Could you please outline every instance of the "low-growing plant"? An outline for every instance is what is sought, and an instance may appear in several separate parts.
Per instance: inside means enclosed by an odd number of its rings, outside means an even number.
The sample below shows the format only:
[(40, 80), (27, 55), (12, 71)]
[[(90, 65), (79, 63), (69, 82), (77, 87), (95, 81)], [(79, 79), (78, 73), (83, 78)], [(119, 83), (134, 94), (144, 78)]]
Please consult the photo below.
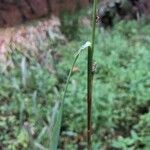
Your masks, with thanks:
[(79, 30), (79, 15), (77, 14), (71, 14), (70, 16), (68, 12), (63, 12), (61, 16), (60, 15), (61, 23), (61, 30), (63, 34), (68, 38), (66, 39), (72, 40), (76, 38), (79, 38), (78, 34)]
[[(45, 55), (50, 56), (49, 63), (46, 62), (41, 64), (35, 58), (24, 55), (15, 50), (12, 55), (13, 69), (9, 68), (5, 73), (0, 73), (0, 132), (0, 149), (21, 149), (25, 150), (30, 149), (41, 149), (45, 150), (52, 149), (52, 145), (56, 148), (58, 143), (58, 149), (74, 150), (75, 149), (87, 149), (87, 141), (87, 119), (86, 115), (87, 111), (86, 105), (87, 93), (87, 62), (87, 55), (80, 55), (72, 71), (64, 101), (63, 116), (62, 122), (59, 127), (55, 125), (61, 110), (60, 104), (64, 93), (65, 83), (70, 66), (74, 57), (72, 54), (83, 42), (91, 40), (90, 36), (92, 32), (92, 28), (88, 26), (86, 28), (80, 27), (80, 40), (75, 39), (63, 45), (61, 43), (54, 47), (54, 52), (61, 54), (61, 61), (58, 61), (53, 68), (53, 60), (47, 50), (45, 50)], [(150, 94), (150, 74), (149, 70), (150, 58), (149, 47), (150, 39), (149, 33), (150, 24), (140, 24), (135, 21), (123, 21), (115, 24), (114, 28), (104, 31), (101, 35), (96, 28), (95, 45), (95, 52), (94, 57), (97, 63), (97, 69), (94, 75), (93, 87), (94, 91), (93, 97), (92, 132), (92, 150), (103, 149), (126, 149), (149, 150), (150, 137), (149, 128), (150, 124), (149, 120), (150, 108), (150, 103), (149, 98)], [(51, 144), (54, 142), (52, 139), (55, 135), (55, 145)], [(85, 48), (90, 44), (82, 46)], [(51, 131), (57, 131), (57, 133)]]

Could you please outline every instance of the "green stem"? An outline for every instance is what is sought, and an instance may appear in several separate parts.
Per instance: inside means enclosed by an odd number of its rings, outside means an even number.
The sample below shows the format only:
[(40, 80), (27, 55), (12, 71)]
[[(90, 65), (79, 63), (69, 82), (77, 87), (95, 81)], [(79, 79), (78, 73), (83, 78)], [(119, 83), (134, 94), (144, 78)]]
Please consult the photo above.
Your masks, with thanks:
[(55, 125), (52, 136), (52, 140), (50, 141), (52, 141), (50, 145), (50, 149), (55, 150), (57, 149), (58, 142), (60, 131), (62, 119), (64, 106), (64, 103), (67, 91), (69, 84), (70, 79), (72, 74), (72, 71), (79, 56), (82, 51), (83, 50), (90, 47), (91, 49), (91, 44), (90, 42), (86, 42), (78, 51), (76, 55), (70, 70), (69, 73), (68, 77), (67, 78), (66, 84), (64, 92), (62, 99), (62, 101), (60, 105), (60, 110), (57, 116), (56, 115), (56, 120)]
[(64, 102), (66, 95), (69, 83), (72, 73), (72, 71), (76, 63), (79, 56), (82, 51), (83, 50), (87, 48), (91, 48), (91, 44), (89, 41), (87, 42), (83, 45), (82, 46), (78, 51), (76, 55), (70, 70), (68, 75), (65, 88), (64, 93), (62, 100), (62, 104), (63, 106)]
[(91, 53), (92, 57), (93, 58), (94, 49), (95, 41), (95, 36), (96, 22), (96, 18), (97, 4), (97, 0), (94, 0), (93, 10), (93, 14), (92, 27), (92, 53), (91, 51), (92, 55)]
[(67, 78), (66, 84), (63, 96), (62, 101), (60, 105), (60, 110), (56, 119), (55, 126), (53, 130), (52, 141), (50, 145), (50, 149), (55, 150), (57, 149), (58, 142), (60, 131), (62, 121), (63, 113), (64, 106), (64, 102), (66, 95), (69, 83), (72, 73), (72, 71), (79, 56), (79, 54), (77, 54), (75, 58), (71, 68), (69, 74)]
[(91, 135), (92, 133), (91, 134), (92, 128), (92, 118), (91, 120), (92, 114), (91, 116), (92, 112), (92, 87), (93, 79), (93, 75), (91, 69), (92, 71), (92, 60), (93, 62), (91, 55), (92, 49), (90, 46), (88, 49), (88, 56), (87, 69), (88, 67), (87, 74), (87, 129), (88, 127), (87, 132), (87, 140), (88, 150), (91, 150), (92, 143), (91, 142)]
[(87, 132), (87, 144), (88, 150), (91, 150), (92, 148), (92, 101), (93, 85), (93, 56), (94, 52), (95, 36), (96, 20), (96, 12), (97, 0), (94, 0), (93, 10), (93, 14), (92, 29), (92, 46), (90, 47), (88, 47), (88, 60), (87, 69), (88, 67), (87, 76), (87, 129), (88, 127)]
[(72, 73), (72, 71), (79, 56), (79, 54), (77, 54), (75, 58), (71, 68), (69, 72), (69, 74), (67, 78), (66, 84), (63, 97), (62, 102), (62, 106), (64, 104), (64, 100), (66, 96), (66, 94), (68, 87), (69, 83)]

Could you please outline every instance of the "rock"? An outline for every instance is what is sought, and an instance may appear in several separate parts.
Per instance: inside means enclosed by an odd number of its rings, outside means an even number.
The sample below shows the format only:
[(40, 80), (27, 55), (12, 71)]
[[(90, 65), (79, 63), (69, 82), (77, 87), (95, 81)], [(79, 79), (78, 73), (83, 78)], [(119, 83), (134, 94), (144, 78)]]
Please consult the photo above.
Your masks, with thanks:
[(3, 26), (4, 27), (8, 25), (13, 26), (11, 25), (17, 24), (21, 22), (22, 22), (22, 15), (21, 15), (19, 10), (15, 5), (11, 5), (7, 4), (6, 7), (7, 8), (2, 9), (1, 4), (0, 7), (0, 26)]
[(89, 4), (89, 0), (63, 0), (63, 3), (62, 1), (54, 0), (0, 0), (0, 27), (12, 26), (24, 21), (38, 18), (44, 16), (48, 15), (49, 13), (53, 14), (58, 15), (63, 11), (66, 10), (70, 11), (74, 11), (78, 8), (87, 6)]
[(39, 0), (25, 0), (27, 1), (23, 0), (25, 1), (20, 2), (19, 6), (20, 10), (21, 15), (22, 13), (22, 18), (23, 16), (26, 20), (31, 19), (37, 18), (45, 15), (48, 14), (48, 5), (46, 0), (41, 0), (43, 1)]
[(113, 1), (107, 0), (101, 0), (99, 5), (98, 14), (98, 20), (100, 24), (100, 26), (105, 26), (103, 27), (112, 26), (113, 24), (113, 20), (118, 19), (138, 19), (143, 15), (147, 16), (149, 19), (150, 15), (150, 1), (144, 0), (111, 0)]

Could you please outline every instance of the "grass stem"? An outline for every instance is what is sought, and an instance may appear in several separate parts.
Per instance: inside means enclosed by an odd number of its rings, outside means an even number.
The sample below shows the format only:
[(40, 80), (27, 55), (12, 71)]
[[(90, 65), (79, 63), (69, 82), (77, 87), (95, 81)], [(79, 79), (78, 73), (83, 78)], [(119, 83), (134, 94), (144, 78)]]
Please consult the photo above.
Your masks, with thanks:
[(96, 12), (97, 0), (94, 0), (93, 8), (93, 12), (92, 29), (92, 46), (90, 47), (88, 47), (88, 58), (87, 69), (88, 67), (87, 72), (87, 146), (88, 150), (91, 150), (92, 148), (92, 101), (93, 85), (93, 55), (94, 51), (95, 37), (96, 20)]

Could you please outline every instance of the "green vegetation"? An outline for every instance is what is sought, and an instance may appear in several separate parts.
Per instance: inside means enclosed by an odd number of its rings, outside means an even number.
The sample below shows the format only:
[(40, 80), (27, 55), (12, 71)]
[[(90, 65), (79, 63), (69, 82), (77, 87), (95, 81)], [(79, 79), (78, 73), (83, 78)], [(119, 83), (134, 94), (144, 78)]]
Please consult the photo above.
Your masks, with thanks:
[[(128, 21), (130, 22), (121, 21), (112, 28), (100, 34), (99, 29), (97, 29), (96, 34), (95, 51), (94, 58), (97, 65), (97, 69), (94, 77), (93, 108), (92, 112), (93, 124), (93, 150), (103, 149), (142, 150), (149, 150), (150, 146), (150, 59), (150, 24), (142, 23), (141, 24), (135, 21)], [(39, 62), (36, 58), (27, 58), (16, 50), (11, 53), (11, 57), (14, 64), (14, 68), (0, 74), (0, 133), (0, 149), (15, 150), (39, 149), (40, 150), (49, 149), (51, 143), (52, 131), (54, 130), (56, 115), (59, 111), (59, 102), (64, 90), (66, 79), (77, 49), (87, 41), (91, 40), (91, 27), (79, 25), (78, 32), (78, 38), (71, 41), (66, 44), (59, 44), (53, 46), (56, 61), (53, 59), (51, 54), (47, 51), (44, 52), (50, 57), (43, 63)], [(87, 72), (86, 68), (87, 64), (87, 57), (86, 52), (82, 52), (74, 69), (68, 89), (64, 105), (63, 119), (61, 131), (61, 137), (59, 147), (66, 150), (82, 149), (86, 149), (86, 112)], [(57, 58), (58, 54), (62, 57)]]
[[(149, 110), (150, 82), (149, 62), (150, 64), (149, 39), (149, 24), (139, 24), (135, 21), (128, 22), (118, 22), (113, 29), (101, 34), (97, 30), (96, 38), (95, 55), (94, 55), (97, 65), (97, 71), (95, 75), (94, 84), (93, 116), (93, 138), (95, 143), (93, 149), (98, 149), (102, 146), (103, 148), (110, 149), (113, 147), (123, 149), (149, 149), (150, 133), (149, 125), (150, 126), (149, 118), (150, 116)], [(74, 74), (72, 78), (72, 82), (70, 86), (66, 100), (64, 123), (65, 130), (73, 131), (81, 134), (85, 139), (85, 132), (82, 130), (86, 128), (86, 111), (85, 107), (86, 101), (86, 63), (87, 55), (81, 55), (77, 66), (80, 71)], [(60, 48), (62, 54), (66, 57), (65, 62), (61, 65), (64, 69), (68, 68), (68, 64), (74, 58), (69, 55), (72, 48), (75, 49), (82, 43), (80, 41), (84, 41), (90, 33), (90, 29), (85, 28), (80, 30), (80, 37), (79, 41), (73, 41), (66, 46)], [(67, 140), (65, 149), (76, 149), (77, 144), (72, 143), (71, 145)], [(85, 144), (81, 137), (81, 147), (86, 145)]]

